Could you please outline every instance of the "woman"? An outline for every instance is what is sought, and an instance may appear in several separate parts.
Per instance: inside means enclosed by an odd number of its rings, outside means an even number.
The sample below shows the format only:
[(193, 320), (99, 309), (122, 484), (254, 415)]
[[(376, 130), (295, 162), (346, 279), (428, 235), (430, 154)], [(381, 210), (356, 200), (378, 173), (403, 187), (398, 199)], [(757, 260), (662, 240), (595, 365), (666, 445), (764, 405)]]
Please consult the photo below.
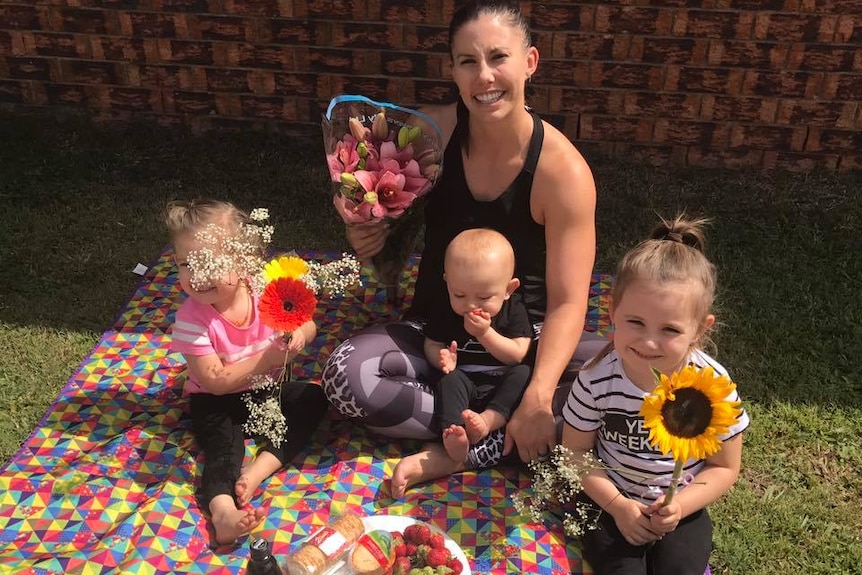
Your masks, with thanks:
[[(524, 282), (520, 290), (541, 335), (530, 382), (505, 431), (472, 448), (466, 464), (453, 463), (439, 443), (428, 444), (422, 452), (405, 458), (396, 468), (392, 481), (393, 495), (400, 496), (411, 485), (471, 467), (493, 466), (502, 456), (516, 450), (523, 462), (545, 455), (556, 443), (557, 429), (552, 407), (555, 389), (574, 352), (583, 329), (595, 251), (595, 186), (590, 169), (582, 156), (564, 135), (525, 107), (525, 88), (538, 66), (539, 53), (531, 43), (528, 25), (516, 9), (503, 2), (480, 1), (467, 3), (455, 13), (448, 29), (453, 76), (461, 98), (457, 104), (423, 109), (442, 129), (446, 142), (443, 173), (427, 202), (425, 241), (413, 305), (404, 317), (415, 320), (373, 327), (351, 337), (335, 350), (323, 371), (323, 385), (331, 402), (345, 415), (355, 417), (373, 429), (393, 436), (431, 439), (440, 431), (428, 429), (435, 405), (427, 383), (440, 376), (423, 355), (421, 323), (435, 304), (447, 297), (441, 266), (447, 242), (464, 229), (486, 227), (502, 232), (515, 247), (517, 275)], [(379, 253), (387, 235), (383, 224), (348, 226), (347, 237), (361, 259)]]

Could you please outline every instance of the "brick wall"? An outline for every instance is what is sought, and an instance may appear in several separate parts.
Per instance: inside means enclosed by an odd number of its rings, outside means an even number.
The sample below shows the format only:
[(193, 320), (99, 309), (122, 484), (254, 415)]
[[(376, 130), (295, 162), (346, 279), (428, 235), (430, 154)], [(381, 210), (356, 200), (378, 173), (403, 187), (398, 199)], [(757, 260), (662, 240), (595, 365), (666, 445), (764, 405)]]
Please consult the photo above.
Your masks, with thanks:
[[(530, 20), (541, 59), (528, 94), (529, 103), (584, 149), (657, 162), (800, 169), (862, 169), (862, 0), (574, 0), (551, 2), (520, 2)], [(407, 105), (452, 101), (454, 94), (446, 48), (448, 20), (457, 1), (453, 0), (0, 0), (0, 106), (14, 109), (83, 110), (101, 119), (151, 118), (163, 124), (188, 125), (194, 130), (241, 129), (314, 130), (329, 99), (340, 93), (358, 93)]]

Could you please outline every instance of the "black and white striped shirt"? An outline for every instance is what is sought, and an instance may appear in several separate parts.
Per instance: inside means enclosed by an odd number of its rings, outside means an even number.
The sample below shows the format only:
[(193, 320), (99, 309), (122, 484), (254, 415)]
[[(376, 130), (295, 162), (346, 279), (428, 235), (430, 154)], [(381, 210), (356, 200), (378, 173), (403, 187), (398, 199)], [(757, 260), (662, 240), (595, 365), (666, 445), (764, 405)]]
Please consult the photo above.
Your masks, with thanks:
[[(597, 431), (595, 455), (609, 467), (607, 475), (620, 491), (648, 505), (666, 491), (672, 476), (674, 461), (670, 455), (663, 455), (649, 444), (649, 431), (643, 426), (644, 420), (639, 414), (644, 398), (650, 394), (637, 387), (626, 375), (615, 350), (596, 365), (578, 374), (563, 411), (564, 420), (575, 429), (586, 432)], [(711, 357), (700, 351), (693, 351), (688, 362), (698, 368), (712, 367), (718, 375), (727, 375), (726, 370)], [(736, 422), (720, 440), (727, 440), (744, 431), (749, 426), (749, 418), (744, 409)], [(705, 461), (691, 459), (684, 465), (684, 473), (695, 475), (705, 466)], [(728, 399), (735, 401), (740, 399), (735, 389)]]

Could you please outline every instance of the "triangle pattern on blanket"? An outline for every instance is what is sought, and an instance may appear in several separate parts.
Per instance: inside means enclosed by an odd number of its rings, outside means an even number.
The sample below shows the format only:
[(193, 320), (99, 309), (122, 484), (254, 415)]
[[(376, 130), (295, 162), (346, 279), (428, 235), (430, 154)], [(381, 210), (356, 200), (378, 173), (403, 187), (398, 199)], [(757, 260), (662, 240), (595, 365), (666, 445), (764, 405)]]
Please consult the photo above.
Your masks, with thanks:
[[(187, 401), (181, 393), (185, 378), (183, 357), (170, 352), (170, 325), (183, 296), (168, 251), (156, 260), (112, 326), (71, 377), (35, 431), (0, 474), (0, 573), (159, 574), (242, 574), (248, 557), (247, 544), (230, 549), (211, 549), (207, 523), (195, 501), (194, 486), (200, 472), (200, 456), (190, 430)], [(560, 520), (550, 517), (540, 525), (518, 515), (512, 506), (511, 494), (529, 487), (530, 478), (523, 468), (500, 468), (461, 473), (410, 490), (407, 497), (396, 501), (389, 496), (387, 480), (400, 457), (419, 448), (416, 442), (390, 440), (335, 418), (325, 421), (296, 464), (265, 481), (253, 502), (267, 510), (267, 520), (254, 534), (269, 539), (277, 557), (297, 549), (302, 540), (334, 514), (348, 509), (364, 514), (397, 514), (424, 520), (446, 531), (465, 551), (475, 574), (532, 573), (551, 574), (590, 573), (574, 544), (565, 540)], [(390, 305), (385, 291), (364, 268), (362, 287), (342, 298), (320, 300), (315, 316), (320, 331), (308, 353), (291, 367), (294, 378), (318, 379), (325, 357), (350, 333), (372, 323), (397, 319), (399, 310)], [(587, 329), (605, 334), (610, 328), (607, 311), (610, 276), (595, 275), (590, 293)], [(418, 267), (415, 256), (409, 263), (400, 286), (409, 304)], [(329, 253), (301, 252), (303, 258), (325, 261), (337, 256)]]

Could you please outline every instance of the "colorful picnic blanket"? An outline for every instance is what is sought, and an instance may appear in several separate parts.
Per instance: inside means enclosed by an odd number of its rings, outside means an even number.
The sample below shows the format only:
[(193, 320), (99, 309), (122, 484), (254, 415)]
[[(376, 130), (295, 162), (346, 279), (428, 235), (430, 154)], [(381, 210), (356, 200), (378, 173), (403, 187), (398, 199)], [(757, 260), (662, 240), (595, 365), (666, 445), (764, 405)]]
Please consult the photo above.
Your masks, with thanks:
[[(51, 574), (236, 574), (244, 572), (248, 554), (247, 544), (225, 551), (211, 549), (207, 525), (194, 500), (194, 485), (200, 472), (199, 452), (190, 431), (187, 404), (181, 393), (184, 376), (183, 357), (169, 352), (171, 321), (182, 298), (173, 264), (166, 252), (154, 263), (115, 322), (77, 369), (26, 443), (0, 473), (0, 573)], [(350, 510), (365, 514), (397, 514), (422, 519), (446, 531), (467, 553), (473, 574), (533, 573), (554, 574), (589, 572), (576, 547), (566, 541), (560, 522), (551, 516), (544, 524), (533, 523), (515, 511), (510, 496), (530, 484), (526, 468), (512, 467), (460, 473), (411, 490), (403, 500), (390, 499), (387, 483), (397, 459), (419, 448), (419, 443), (386, 439), (334, 417), (323, 423), (300, 463), (269, 478), (253, 502), (267, 510), (267, 520), (254, 534), (269, 539), (277, 558), (297, 549), (302, 539), (335, 513)], [(397, 316), (386, 295), (364, 269), (363, 286), (345, 298), (322, 300), (316, 312), (319, 334), (306, 358), (294, 366), (295, 377), (317, 378), (325, 358), (342, 339), (363, 326)], [(588, 329), (607, 332), (608, 276), (595, 276), (590, 299)], [(418, 262), (412, 259), (402, 286), (409, 299)], [(305, 252), (302, 257), (324, 261), (330, 254)]]

